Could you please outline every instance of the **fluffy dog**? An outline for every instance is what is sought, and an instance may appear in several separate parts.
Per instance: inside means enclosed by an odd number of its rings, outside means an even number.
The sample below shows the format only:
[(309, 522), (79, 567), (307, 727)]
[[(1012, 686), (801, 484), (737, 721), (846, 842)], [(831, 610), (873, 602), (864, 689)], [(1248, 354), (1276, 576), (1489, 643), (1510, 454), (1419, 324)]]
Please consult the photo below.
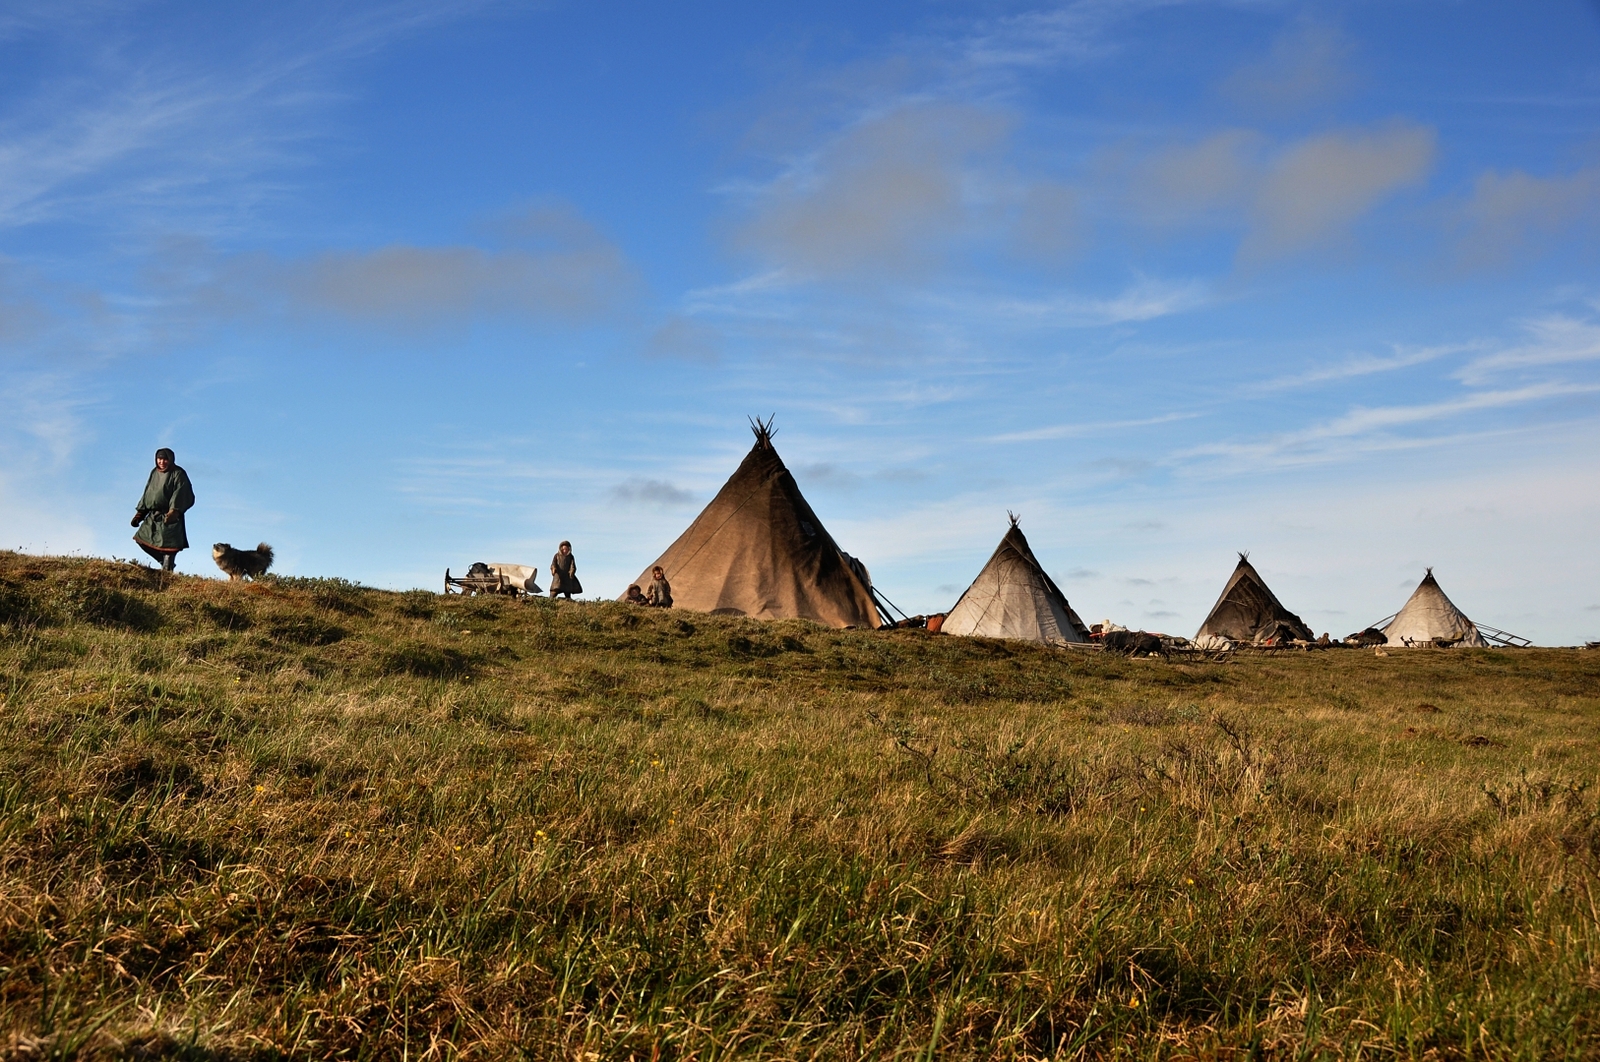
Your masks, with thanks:
[(273, 560), (273, 548), (263, 542), (253, 551), (238, 550), (226, 543), (218, 543), (213, 545), (213, 558), (218, 567), (229, 575), (231, 581), (240, 581), (246, 576), (256, 579), (269, 569)]

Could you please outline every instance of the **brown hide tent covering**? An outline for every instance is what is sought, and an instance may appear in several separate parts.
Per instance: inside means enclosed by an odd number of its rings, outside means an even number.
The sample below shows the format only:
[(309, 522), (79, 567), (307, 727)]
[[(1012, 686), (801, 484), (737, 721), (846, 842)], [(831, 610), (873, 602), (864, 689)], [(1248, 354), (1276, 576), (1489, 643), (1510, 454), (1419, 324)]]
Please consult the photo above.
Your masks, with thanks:
[(980, 573), (944, 619), (941, 630), (946, 634), (1027, 640), (1049, 643), (1087, 643), (1088, 630), (1070, 606), (1063, 593), (1039, 564), (1018, 525), (1018, 518), (1012, 514), (1010, 527)]
[(1280, 645), (1292, 639), (1315, 640), (1314, 635), (1298, 616), (1290, 612), (1282, 605), (1244, 554), (1240, 553), (1239, 562), (1218, 600), (1195, 636), (1195, 643), (1204, 648), (1221, 640), (1254, 645)]
[(661, 565), (672, 588), (673, 607), (702, 612), (742, 615), (762, 619), (803, 618), (837, 628), (875, 628), (881, 625), (866, 569), (840, 550), (801, 493), (772, 444), (771, 422), (753, 422), (756, 444), (721, 490), (675, 542), (635, 582), (647, 587), (654, 566)]
[(1398, 614), (1384, 629), (1390, 646), (1411, 647), (1429, 647), (1437, 644), (1466, 647), (1484, 647), (1486, 643), (1474, 623), (1452, 603), (1439, 586), (1429, 567), (1422, 581)]

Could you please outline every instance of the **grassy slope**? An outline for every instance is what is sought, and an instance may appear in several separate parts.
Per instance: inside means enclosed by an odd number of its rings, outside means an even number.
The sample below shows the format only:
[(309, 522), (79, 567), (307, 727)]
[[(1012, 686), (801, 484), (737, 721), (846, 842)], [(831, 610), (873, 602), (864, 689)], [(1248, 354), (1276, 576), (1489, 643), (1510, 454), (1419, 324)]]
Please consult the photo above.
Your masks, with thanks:
[(0, 1052), (95, 1057), (451, 1056), (884, 1056), (937, 1044), (942, 1057), (1217, 1054), (1254, 1045), (1272, 1053), (1546, 1057), (1600, 1053), (1597, 899), (1600, 653), (1550, 650), (1300, 654), (1172, 664), (911, 633), (843, 632), (599, 604), (449, 599), (292, 580), (241, 587), (181, 577), (159, 590), (152, 573), (127, 564), (0, 556)]

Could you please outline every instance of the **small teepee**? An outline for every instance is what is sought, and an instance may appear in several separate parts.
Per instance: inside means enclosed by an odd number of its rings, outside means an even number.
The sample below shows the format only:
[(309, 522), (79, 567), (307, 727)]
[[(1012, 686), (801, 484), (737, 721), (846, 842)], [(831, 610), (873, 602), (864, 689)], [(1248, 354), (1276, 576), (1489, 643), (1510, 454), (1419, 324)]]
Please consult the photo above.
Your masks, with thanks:
[(803, 618), (837, 628), (875, 628), (881, 625), (866, 567), (839, 549), (801, 493), (772, 444), (771, 420), (752, 423), (756, 444), (724, 486), (676, 541), (635, 582), (648, 586), (654, 566), (661, 565), (672, 588), (674, 608), (766, 619)]
[(1088, 642), (1088, 631), (1063, 594), (1036, 559), (1018, 525), (1018, 517), (1010, 514), (1010, 527), (989, 560), (943, 621), (942, 630), (946, 634), (1015, 639), (1058, 644)]
[(1484, 647), (1486, 643), (1475, 624), (1451, 602), (1439, 586), (1429, 567), (1422, 581), (1401, 610), (1383, 630), (1390, 646), (1409, 647), (1451, 646), (1456, 647)]
[(1294, 639), (1313, 641), (1315, 636), (1298, 616), (1290, 612), (1282, 605), (1244, 554), (1239, 553), (1239, 562), (1216, 603), (1196, 635), (1193, 643), (1200, 648), (1210, 648), (1232, 643), (1251, 645), (1283, 645)]

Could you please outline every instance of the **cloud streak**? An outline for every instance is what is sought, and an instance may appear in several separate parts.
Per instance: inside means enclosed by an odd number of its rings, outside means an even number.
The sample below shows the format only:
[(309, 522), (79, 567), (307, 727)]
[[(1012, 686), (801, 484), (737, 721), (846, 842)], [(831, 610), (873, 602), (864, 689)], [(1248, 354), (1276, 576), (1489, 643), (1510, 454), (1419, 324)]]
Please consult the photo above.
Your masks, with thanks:
[(1041, 428), (990, 436), (982, 441), (993, 444), (1040, 441), (1084, 437), (1092, 435), (1193, 419), (1201, 415), (1197, 413), (1174, 413), (1150, 418), (1055, 425)]
[(1040, 299), (1007, 298), (984, 300), (941, 299), (942, 304), (982, 317), (1041, 327), (1096, 327), (1151, 320), (1200, 308), (1208, 302), (1209, 296), (1204, 286), (1194, 281), (1176, 282), (1142, 279), (1115, 296), (1097, 298), (1079, 295), (1062, 295)]
[(1024, 12), (978, 23), (959, 46), (960, 62), (975, 70), (1039, 69), (1065, 61), (1080, 63), (1109, 57), (1121, 49), (1109, 32), (1119, 24), (1148, 11), (1180, 4), (1183, 0), (1078, 0), (1038, 10)]
[[(193, 231), (223, 228), (283, 189), (266, 175), (301, 165), (300, 149), (320, 132), (315, 110), (332, 98), (338, 66), (432, 24), (472, 14), (494, 5), (476, 0), (437, 4), (406, 0), (353, 9), (322, 9), (297, 38), (280, 33), (249, 34), (274, 43), (234, 49), (183, 50), (139, 36), (124, 5), (77, 4), (46, 12), (35, 5), (0, 22), (0, 38), (23, 39), (99, 37), (99, 48), (68, 48), (81, 62), (62, 76), (10, 93), (10, 105), (0, 112), (0, 229), (52, 222), (129, 224), (131, 214), (163, 218)], [(281, 25), (298, 25), (293, 12), (272, 14)]]
[(1474, 349), (1474, 345), (1441, 345), (1412, 349), (1397, 348), (1393, 356), (1358, 355), (1328, 366), (1264, 382), (1250, 389), (1258, 393), (1270, 393), (1392, 372), (1432, 362), (1440, 358)]
[(1395, 435), (1396, 429), (1454, 419), (1465, 415), (1599, 393), (1600, 385), (1547, 382), (1519, 388), (1477, 392), (1440, 402), (1378, 407), (1355, 407), (1338, 417), (1299, 431), (1281, 433), (1257, 441), (1210, 443), (1177, 452), (1168, 462), (1180, 465), (1213, 458), (1223, 458), (1240, 467), (1279, 467), (1344, 459), (1366, 453), (1440, 445), (1466, 437), (1458, 435), (1424, 437)]
[(1555, 315), (1528, 322), (1525, 327), (1533, 338), (1531, 342), (1477, 357), (1461, 368), (1456, 375), (1463, 383), (1472, 386), (1482, 385), (1496, 377), (1549, 366), (1575, 364), (1600, 360), (1600, 323), (1564, 315)]
[(296, 259), (259, 254), (222, 255), (192, 241), (174, 246), (151, 275), (152, 286), (190, 323), (203, 325), (227, 317), (331, 318), (369, 326), (407, 331), (484, 318), (508, 317), (530, 322), (584, 325), (628, 311), (640, 286), (635, 272), (624, 253), (577, 213), (565, 206), (543, 206), (503, 221), (499, 231), (524, 245), (493, 248), (470, 245), (424, 246), (397, 244), (371, 249), (335, 249)]

